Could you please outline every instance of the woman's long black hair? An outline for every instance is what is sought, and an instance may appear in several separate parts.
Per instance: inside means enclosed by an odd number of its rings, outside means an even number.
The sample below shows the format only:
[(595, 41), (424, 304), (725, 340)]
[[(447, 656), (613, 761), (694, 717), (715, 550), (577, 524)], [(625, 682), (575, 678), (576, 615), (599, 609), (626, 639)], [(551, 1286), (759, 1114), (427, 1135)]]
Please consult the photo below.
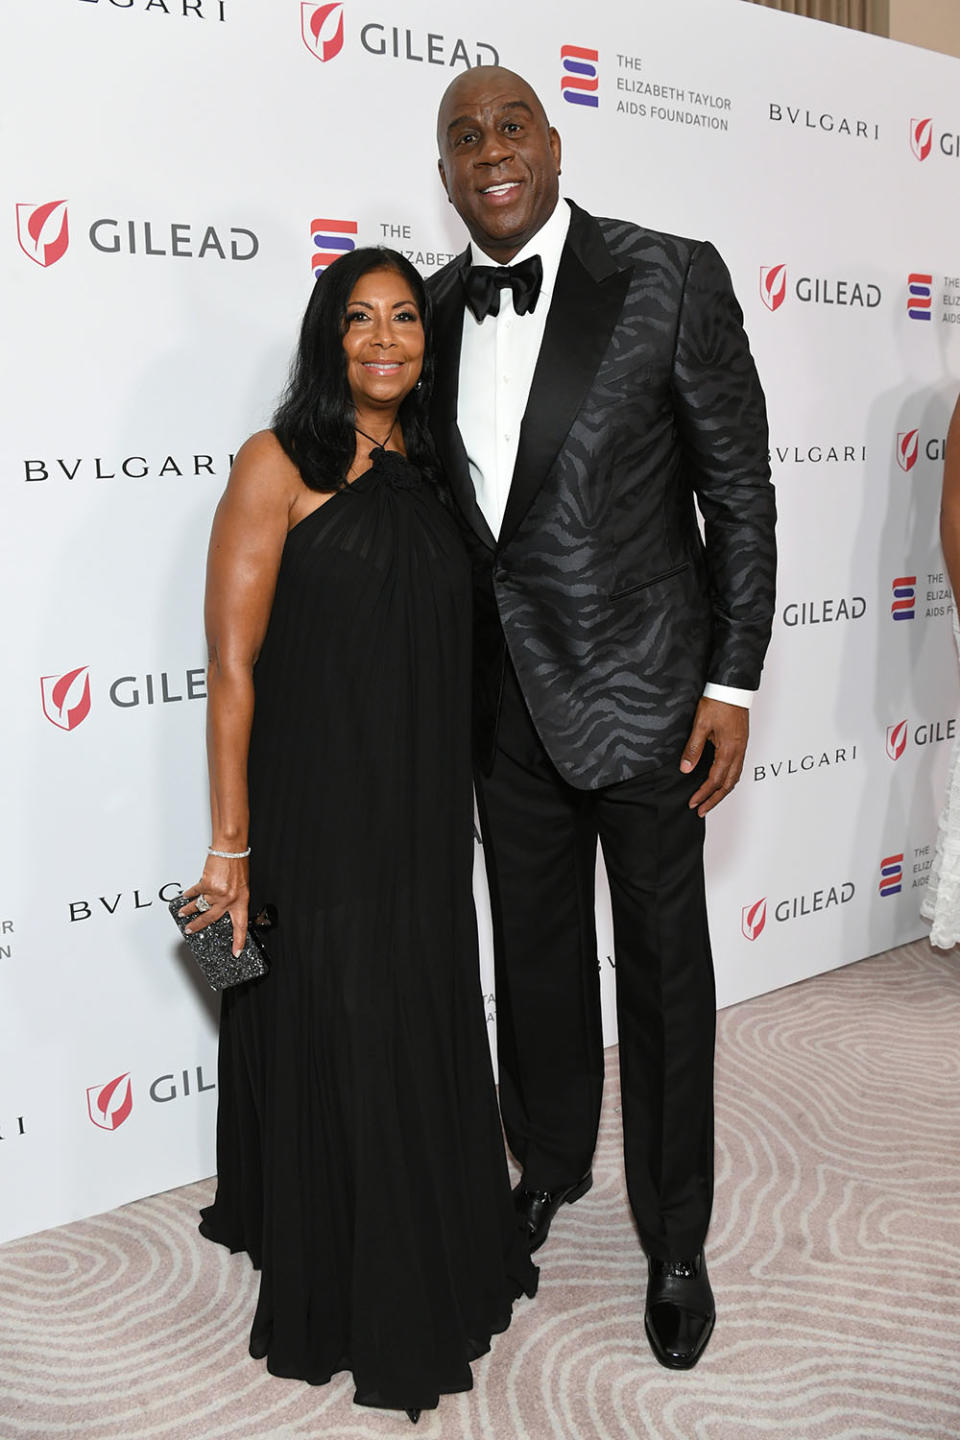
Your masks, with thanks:
[(349, 299), (359, 279), (371, 270), (386, 269), (395, 271), (407, 281), (423, 321), (425, 348), (420, 388), (412, 390), (401, 403), (398, 414), (408, 458), (431, 480), (437, 479), (438, 465), (427, 422), (427, 411), (433, 377), (431, 303), (420, 274), (403, 255), (386, 247), (364, 247), (339, 257), (318, 277), (305, 312), (287, 386), (271, 425), (281, 447), (298, 468), (305, 485), (319, 492), (332, 492), (343, 487), (355, 454), (354, 406), (348, 383), (343, 339)]

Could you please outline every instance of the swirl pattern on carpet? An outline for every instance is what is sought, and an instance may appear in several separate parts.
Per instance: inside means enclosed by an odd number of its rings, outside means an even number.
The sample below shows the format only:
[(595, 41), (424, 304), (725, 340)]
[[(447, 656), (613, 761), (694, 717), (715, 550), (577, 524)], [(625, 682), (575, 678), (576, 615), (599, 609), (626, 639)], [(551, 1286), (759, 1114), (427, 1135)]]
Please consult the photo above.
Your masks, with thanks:
[(4, 1440), (361, 1440), (412, 1433), (422, 1440), (901, 1440), (959, 1440), (960, 1422), (960, 963), (920, 942), (727, 1009), (719, 1016), (717, 1066), (717, 1190), (708, 1255), (718, 1306), (718, 1328), (697, 1369), (684, 1375), (659, 1369), (645, 1343), (642, 1320), (645, 1267), (626, 1202), (620, 1147), (616, 1049), (607, 1052), (608, 1079), (591, 1193), (559, 1214), (543, 1251), (540, 1295), (517, 1305), (513, 1326), (476, 1365), (473, 1393), (446, 1398), (411, 1431), (405, 1416), (355, 1408), (348, 1374), (319, 1389), (271, 1377), (245, 1351), (258, 1282), (247, 1262), (199, 1239), (195, 1212), (213, 1193), (209, 1180), (0, 1248), (0, 1437)]

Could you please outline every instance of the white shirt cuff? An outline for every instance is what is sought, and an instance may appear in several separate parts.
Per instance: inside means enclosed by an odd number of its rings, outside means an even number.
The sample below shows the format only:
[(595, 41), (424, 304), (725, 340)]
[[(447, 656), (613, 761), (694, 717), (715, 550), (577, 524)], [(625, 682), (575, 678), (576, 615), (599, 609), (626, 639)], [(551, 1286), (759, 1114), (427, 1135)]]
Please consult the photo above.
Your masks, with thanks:
[(729, 704), (749, 709), (751, 706), (755, 691), (736, 688), (711, 682), (707, 682), (704, 687), (703, 694), (704, 698), (713, 699)]

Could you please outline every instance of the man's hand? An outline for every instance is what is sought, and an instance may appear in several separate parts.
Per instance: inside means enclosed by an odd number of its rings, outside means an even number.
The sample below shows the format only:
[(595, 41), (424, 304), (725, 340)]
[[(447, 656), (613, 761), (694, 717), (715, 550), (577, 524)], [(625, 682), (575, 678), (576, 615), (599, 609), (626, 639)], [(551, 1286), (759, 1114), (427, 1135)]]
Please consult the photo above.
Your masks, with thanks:
[(711, 741), (716, 752), (706, 780), (690, 799), (689, 807), (703, 817), (733, 790), (741, 775), (749, 732), (749, 709), (708, 698), (700, 698), (691, 731), (683, 751), (680, 768), (683, 773), (690, 773), (700, 760), (706, 741)]

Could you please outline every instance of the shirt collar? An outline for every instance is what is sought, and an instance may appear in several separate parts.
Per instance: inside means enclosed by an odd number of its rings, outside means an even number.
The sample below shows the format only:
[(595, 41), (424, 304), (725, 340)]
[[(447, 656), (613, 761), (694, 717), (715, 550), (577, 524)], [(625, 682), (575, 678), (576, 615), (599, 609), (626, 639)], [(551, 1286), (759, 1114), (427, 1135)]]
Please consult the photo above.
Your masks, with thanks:
[[(541, 294), (552, 295), (571, 218), (570, 208), (562, 199), (558, 199), (557, 205), (549, 218), (540, 229), (509, 263), (516, 264), (535, 254), (540, 254), (543, 267)], [(470, 264), (498, 266), (499, 262), (486, 255), (472, 240), (470, 246)]]

